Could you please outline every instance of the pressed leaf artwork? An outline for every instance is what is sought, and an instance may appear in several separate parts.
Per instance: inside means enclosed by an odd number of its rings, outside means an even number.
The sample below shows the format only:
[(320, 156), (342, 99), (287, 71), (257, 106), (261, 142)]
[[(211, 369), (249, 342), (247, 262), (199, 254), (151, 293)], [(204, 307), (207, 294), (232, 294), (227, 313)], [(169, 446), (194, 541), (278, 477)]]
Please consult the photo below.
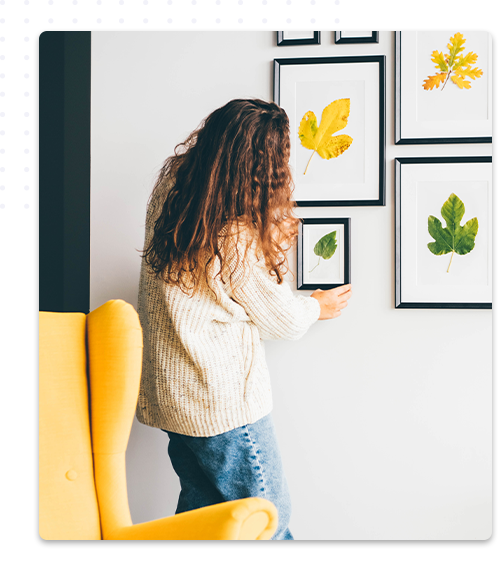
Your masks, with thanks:
[(316, 115), (311, 111), (306, 112), (301, 121), (298, 132), (301, 143), (305, 148), (313, 151), (304, 172), (305, 176), (312, 158), (316, 152), (323, 158), (327, 160), (339, 156), (349, 148), (353, 142), (353, 138), (345, 134), (333, 136), (333, 134), (346, 127), (350, 110), (350, 98), (335, 100), (325, 107), (322, 113), (321, 121), (318, 128)]
[(442, 84), (441, 92), (443, 90), (450, 79), (453, 83), (461, 89), (471, 89), (471, 82), (468, 80), (475, 80), (483, 75), (483, 71), (473, 65), (477, 60), (478, 56), (475, 52), (470, 52), (465, 55), (461, 54), (465, 47), (463, 46), (466, 41), (461, 33), (457, 33), (450, 38), (450, 42), (447, 46), (447, 54), (437, 50), (433, 51), (431, 61), (435, 64), (435, 68), (441, 71), (424, 80), (423, 87), (426, 90), (432, 90), (439, 87)]
[(319, 257), (318, 262), (309, 272), (310, 273), (319, 266), (321, 259), (327, 260), (331, 258), (334, 254), (337, 248), (336, 233), (338, 232), (334, 231), (325, 235), (321, 238), (318, 241), (315, 245), (313, 250), (315, 255)]
[(443, 205), (441, 209), (441, 214), (446, 223), (446, 227), (443, 228), (440, 220), (432, 215), (428, 216), (428, 232), (436, 240), (427, 244), (429, 251), (435, 255), (441, 255), (451, 253), (451, 257), (447, 271), (449, 273), (454, 254), (463, 255), (467, 254), (473, 250), (475, 245), (475, 240), (478, 230), (478, 218), (473, 218), (466, 222), (464, 226), (459, 225), (465, 213), (465, 208), (464, 204), (458, 196), (452, 193)]

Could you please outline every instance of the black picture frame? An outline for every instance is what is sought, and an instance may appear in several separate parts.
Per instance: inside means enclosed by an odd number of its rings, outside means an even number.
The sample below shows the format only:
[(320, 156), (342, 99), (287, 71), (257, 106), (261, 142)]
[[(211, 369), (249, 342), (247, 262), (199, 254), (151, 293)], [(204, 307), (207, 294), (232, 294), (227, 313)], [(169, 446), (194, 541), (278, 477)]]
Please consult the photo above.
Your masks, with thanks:
[(277, 46), (284, 46), (307, 45), (318, 45), (321, 43), (320, 36), (321, 31), (313, 31), (313, 38), (305, 38), (289, 39), (284, 37), (284, 31), (277, 31)]
[(401, 170), (403, 165), (414, 164), (432, 164), (487, 163), (492, 163), (492, 156), (456, 156), (446, 157), (403, 157), (395, 158), (395, 309), (492, 309), (492, 303), (464, 302), (403, 302), (402, 297), (401, 254)]
[(385, 113), (386, 101), (386, 55), (360, 55), (358, 56), (335, 56), (321, 57), (275, 58), (273, 69), (273, 99), (276, 104), (281, 105), (280, 84), (281, 68), (285, 66), (294, 65), (352, 64), (378, 63), (379, 67), (379, 148), (378, 152), (379, 172), (378, 199), (344, 200), (322, 200), (296, 201), (298, 207), (351, 206), (385, 206), (386, 164), (386, 117)]
[(379, 43), (379, 31), (372, 31), (372, 35), (369, 37), (365, 36), (359, 37), (342, 37), (342, 31), (335, 31), (335, 44), (347, 44), (370, 43)]
[[(299, 224), (297, 248), (297, 290), (315, 290), (319, 288), (326, 290), (351, 283), (351, 259), (350, 255), (351, 247), (351, 220), (348, 216), (343, 218), (303, 218)], [(317, 284), (304, 282), (303, 265), (304, 233), (304, 226), (307, 225), (319, 225), (336, 224), (344, 226), (344, 283), (325, 283)]]
[(395, 34), (395, 145), (450, 144), (481, 143), (492, 143), (492, 136), (460, 137), (426, 137), (422, 138), (404, 137), (402, 133), (401, 120), (402, 107), (401, 98), (401, 75), (401, 44), (402, 42), (401, 31), (396, 31)]

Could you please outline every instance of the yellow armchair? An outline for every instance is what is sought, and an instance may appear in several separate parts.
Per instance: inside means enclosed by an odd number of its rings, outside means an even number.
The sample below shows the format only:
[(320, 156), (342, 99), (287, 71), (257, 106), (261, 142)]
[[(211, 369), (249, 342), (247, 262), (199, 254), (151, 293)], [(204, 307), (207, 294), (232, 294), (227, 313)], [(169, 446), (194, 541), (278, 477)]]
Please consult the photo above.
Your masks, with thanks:
[(223, 503), (136, 525), (132, 524), (127, 497), (125, 456), (139, 391), (142, 355), (142, 331), (135, 308), (122, 300), (111, 300), (89, 314), (39, 312), (39, 530), (41, 538), (50, 540), (269, 540), (277, 528), (277, 510), (271, 502), (260, 498), (249, 498)]

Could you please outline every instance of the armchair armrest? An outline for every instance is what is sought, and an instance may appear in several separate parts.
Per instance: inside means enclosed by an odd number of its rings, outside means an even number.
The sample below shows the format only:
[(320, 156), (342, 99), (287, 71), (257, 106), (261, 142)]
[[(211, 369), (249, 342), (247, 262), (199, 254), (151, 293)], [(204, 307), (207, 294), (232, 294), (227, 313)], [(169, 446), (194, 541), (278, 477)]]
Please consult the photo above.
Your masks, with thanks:
[(221, 503), (156, 520), (120, 528), (102, 537), (106, 540), (267, 540), (271, 538), (277, 526), (277, 510), (273, 503), (265, 499), (254, 497)]

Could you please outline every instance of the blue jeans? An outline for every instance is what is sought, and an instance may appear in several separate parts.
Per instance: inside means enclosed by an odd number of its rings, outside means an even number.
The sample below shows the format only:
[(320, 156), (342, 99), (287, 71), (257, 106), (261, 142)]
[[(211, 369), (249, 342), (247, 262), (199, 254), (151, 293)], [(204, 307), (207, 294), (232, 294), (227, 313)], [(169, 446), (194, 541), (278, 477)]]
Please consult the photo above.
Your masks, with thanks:
[(271, 413), (258, 421), (215, 436), (205, 437), (196, 437), (165, 431), (169, 436), (168, 452), (174, 469), (180, 480), (181, 490), (176, 511), (177, 514), (183, 512), (218, 503), (250, 497), (261, 497), (270, 500), (277, 508), (279, 517), (278, 528), (272, 540), (294, 540), (288, 528), (291, 511), (291, 505), (287, 483), (284, 475)]

